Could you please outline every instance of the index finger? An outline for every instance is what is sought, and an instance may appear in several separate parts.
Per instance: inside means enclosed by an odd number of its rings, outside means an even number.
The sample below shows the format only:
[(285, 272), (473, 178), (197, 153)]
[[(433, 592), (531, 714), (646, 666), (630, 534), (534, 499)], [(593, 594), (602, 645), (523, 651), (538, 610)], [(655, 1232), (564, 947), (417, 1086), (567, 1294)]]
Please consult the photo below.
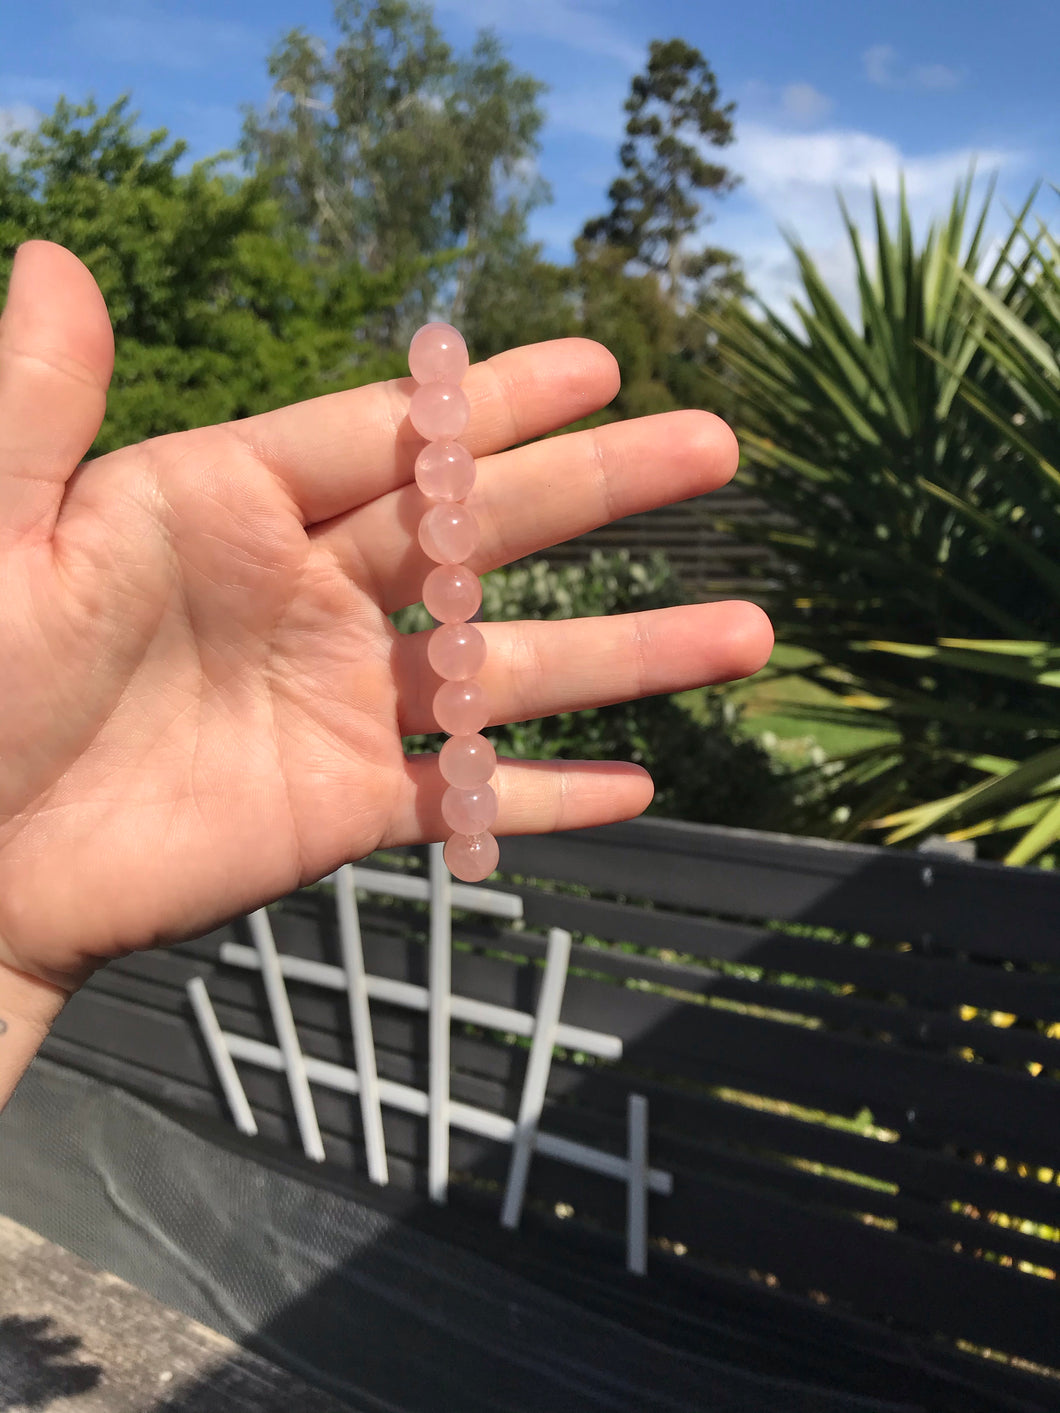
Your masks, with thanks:
[[(335, 393), (230, 424), (229, 428), (288, 491), (308, 526), (344, 513), (412, 480), (414, 460), (425, 443), (408, 420), (408, 404), (415, 385), (409, 377)], [(493, 453), (561, 428), (605, 406), (616, 394), (620, 380), (616, 360), (603, 346), (586, 339), (569, 338), (516, 348), (471, 367), (461, 385), (471, 404), (470, 423), (461, 440), (476, 457)]]

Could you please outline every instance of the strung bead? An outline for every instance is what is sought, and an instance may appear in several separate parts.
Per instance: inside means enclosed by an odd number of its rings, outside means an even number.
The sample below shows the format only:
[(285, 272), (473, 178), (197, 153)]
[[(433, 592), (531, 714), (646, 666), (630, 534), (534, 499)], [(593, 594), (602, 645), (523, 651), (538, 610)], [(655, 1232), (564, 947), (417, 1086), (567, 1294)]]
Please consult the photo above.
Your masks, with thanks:
[(418, 529), (418, 538), (421, 547), (428, 557), (442, 564), (461, 564), (477, 549), (481, 536), (478, 523), (473, 513), (461, 504), (439, 504), (431, 507), (422, 517)]
[(479, 579), (463, 564), (442, 564), (429, 573), (424, 582), (423, 593), (423, 603), (433, 618), (440, 623), (456, 623), (470, 620), (481, 606), (482, 598), (482, 588)]
[(467, 372), (469, 365), (469, 357), (464, 339), (452, 325), (436, 321), (423, 326), (413, 337), (409, 349), (409, 361), (410, 373), (416, 382), (423, 384), (439, 381), (458, 384)]
[(416, 482), (423, 494), (432, 499), (446, 502), (463, 500), (473, 488), (476, 471), (474, 457), (461, 443), (450, 440), (432, 441), (418, 454), (414, 469)]
[(488, 877), (499, 864), (499, 846), (489, 830), (497, 815), (497, 797), (488, 782), (496, 766), (495, 748), (478, 732), (491, 715), (481, 684), (471, 680), (486, 661), (486, 641), (468, 621), (482, 604), (482, 587), (464, 562), (479, 545), (480, 531), (474, 515), (461, 504), (474, 486), (475, 464), (471, 454), (456, 440), (469, 424), (470, 403), (459, 385), (470, 364), (464, 339), (451, 325), (436, 322), (419, 329), (409, 348), (409, 369), (417, 386), (410, 399), (409, 420), (416, 431), (428, 441), (415, 460), (415, 480), (422, 494), (436, 503), (422, 516), (417, 536), (424, 553), (439, 564), (424, 579), (423, 605), (441, 625), (428, 638), (427, 655), (431, 667), (444, 680), (433, 698), (437, 726), (451, 735), (440, 751), (439, 770), (448, 786), (441, 803), (442, 816), (453, 833), (443, 848), (446, 864), (455, 876), (473, 883)]
[(462, 389), (456, 384), (435, 382), (420, 385), (413, 394), (409, 406), (409, 418), (415, 430), (430, 441), (458, 437), (466, 429), (470, 416), (470, 404)]
[(440, 773), (449, 785), (464, 789), (472, 789), (486, 784), (494, 773), (496, 762), (496, 752), (490, 741), (480, 734), (467, 735), (454, 735), (442, 746), (439, 756)]
[(489, 720), (490, 710), (486, 695), (479, 683), (473, 680), (444, 681), (436, 693), (433, 702), (434, 718), (440, 730), (453, 735), (470, 735), (480, 732)]
[(473, 625), (462, 623), (444, 625), (434, 630), (428, 640), (427, 652), (430, 665), (440, 677), (453, 681), (463, 681), (475, 675), (486, 662), (486, 643), (482, 634)]
[(448, 826), (456, 833), (474, 835), (488, 830), (495, 820), (498, 812), (497, 796), (491, 786), (485, 784), (472, 788), (462, 788), (451, 786), (444, 793), (441, 804), (442, 816)]
[(478, 882), (488, 877), (497, 868), (499, 860), (499, 847), (497, 841), (490, 832), (469, 836), (455, 832), (444, 845), (443, 855), (446, 865), (455, 876), (467, 882)]

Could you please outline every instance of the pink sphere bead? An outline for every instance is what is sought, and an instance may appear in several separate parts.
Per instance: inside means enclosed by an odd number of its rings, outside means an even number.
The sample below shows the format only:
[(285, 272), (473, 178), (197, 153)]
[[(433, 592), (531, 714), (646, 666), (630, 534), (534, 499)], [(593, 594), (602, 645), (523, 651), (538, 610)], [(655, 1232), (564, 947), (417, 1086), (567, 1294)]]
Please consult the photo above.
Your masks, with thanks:
[(452, 736), (442, 747), (439, 756), (440, 773), (449, 785), (464, 789), (471, 789), (486, 784), (494, 773), (496, 762), (496, 752), (490, 741), (480, 734)]
[(485, 639), (475, 626), (464, 623), (445, 625), (434, 630), (429, 637), (427, 652), (430, 665), (440, 677), (453, 681), (463, 681), (475, 675), (485, 663), (487, 650)]
[(415, 463), (415, 479), (422, 493), (432, 499), (446, 502), (463, 500), (473, 488), (476, 471), (475, 462), (469, 451), (457, 441), (441, 440), (429, 443), (419, 454)]
[(482, 587), (478, 578), (463, 564), (445, 564), (437, 567), (426, 576), (423, 589), (423, 602), (431, 616), (440, 623), (456, 623), (470, 620), (482, 604)]
[(478, 546), (481, 536), (478, 523), (473, 513), (461, 504), (439, 504), (431, 507), (422, 516), (418, 530), (419, 543), (426, 555), (440, 564), (453, 564), (465, 562)]
[(488, 830), (497, 817), (498, 807), (497, 797), (491, 786), (484, 784), (473, 788), (460, 788), (451, 786), (442, 797), (441, 810), (444, 821), (454, 833), (472, 835)]
[(465, 340), (452, 325), (436, 321), (423, 326), (412, 338), (409, 350), (409, 367), (412, 376), (420, 385), (438, 381), (459, 383), (469, 368), (469, 358)]
[(499, 847), (497, 841), (491, 833), (483, 832), (472, 836), (457, 833), (450, 837), (443, 848), (443, 855), (446, 865), (454, 876), (465, 882), (478, 882), (488, 877), (497, 868), (499, 861)]
[(466, 396), (460, 387), (453, 383), (434, 382), (418, 386), (412, 396), (409, 408), (409, 416), (415, 430), (429, 441), (459, 437), (467, 427), (470, 415), (470, 405)]
[(478, 733), (489, 722), (490, 710), (486, 695), (478, 681), (445, 681), (435, 695), (433, 703), (434, 716), (439, 730), (455, 735), (466, 735)]

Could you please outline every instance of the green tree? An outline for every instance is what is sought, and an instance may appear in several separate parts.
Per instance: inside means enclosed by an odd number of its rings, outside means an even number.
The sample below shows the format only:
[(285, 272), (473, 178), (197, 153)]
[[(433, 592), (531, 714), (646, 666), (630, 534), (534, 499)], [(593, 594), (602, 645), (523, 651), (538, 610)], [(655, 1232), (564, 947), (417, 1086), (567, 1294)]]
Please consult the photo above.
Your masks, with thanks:
[(646, 71), (634, 77), (626, 104), (626, 138), (618, 154), (623, 173), (609, 187), (610, 211), (585, 225), (584, 239), (619, 248), (631, 262), (664, 278), (671, 299), (677, 301), (682, 292), (690, 292), (689, 304), (698, 303), (715, 280), (731, 286), (737, 279), (735, 256), (714, 247), (689, 248), (689, 239), (711, 219), (703, 211), (703, 195), (720, 196), (734, 189), (739, 179), (726, 167), (703, 156), (704, 145), (722, 149), (734, 140), (733, 103), (723, 104), (716, 76), (701, 53), (682, 39), (651, 42)]
[(631, 273), (620, 250), (579, 241), (571, 264), (557, 264), (542, 259), (538, 248), (523, 244), (512, 248), (497, 247), (479, 266), (471, 282), (463, 326), (476, 356), (486, 357), (519, 343), (576, 335), (600, 341), (615, 355), (622, 373), (621, 388), (613, 403), (581, 426), (671, 410), (680, 405), (668, 383), (679, 354), (682, 323), (654, 273)]
[(95, 274), (108, 303), (116, 338), (116, 370), (105, 424), (95, 449), (101, 452), (158, 434), (230, 419), (402, 370), (354, 337), (354, 329), (401, 292), (390, 272), (369, 275), (349, 260), (323, 274), (306, 257), (305, 238), (284, 222), (263, 181), (221, 176), (216, 159), (178, 170), (186, 146), (162, 130), (141, 134), (124, 98), (102, 112), (91, 101), (77, 107), (63, 100), (35, 131), (19, 134), (0, 158), (0, 280), (4, 288), (15, 248), (24, 240), (43, 237), (64, 244), (80, 256)]
[(295, 224), (305, 231), (317, 256), (355, 258), (372, 272), (399, 266), (414, 272), (413, 294), (390, 320), (386, 332), (396, 344), (444, 297), (460, 315), (476, 265), (486, 260), (491, 240), (522, 235), (527, 213), (547, 192), (532, 166), (543, 116), (539, 100), (543, 85), (512, 67), (494, 36), (482, 32), (468, 55), (456, 56), (434, 23), (429, 7), (414, 0), (338, 0), (334, 14), (340, 37), (334, 49), (300, 29), (287, 34), (268, 60), (274, 91), (264, 111), (246, 113), (243, 152), (264, 173)]
[(541, 246), (527, 242), (519, 231), (503, 232), (486, 246), (467, 279), (460, 327), (475, 358), (486, 358), (520, 344), (584, 334), (572, 288), (570, 266), (543, 259)]
[(638, 273), (626, 269), (623, 252), (613, 247), (598, 248), (579, 240), (569, 278), (579, 314), (582, 333), (606, 345), (615, 356), (622, 371), (622, 387), (610, 410), (615, 418), (650, 415), (671, 410), (679, 405), (668, 383), (671, 366), (680, 342), (682, 321), (654, 271)]

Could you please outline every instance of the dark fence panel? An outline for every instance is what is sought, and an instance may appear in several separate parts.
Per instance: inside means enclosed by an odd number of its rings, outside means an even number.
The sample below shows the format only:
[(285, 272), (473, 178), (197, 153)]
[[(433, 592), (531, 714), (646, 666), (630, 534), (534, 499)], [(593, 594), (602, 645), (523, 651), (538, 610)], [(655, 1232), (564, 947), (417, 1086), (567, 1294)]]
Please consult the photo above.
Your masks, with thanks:
[[(541, 1126), (550, 1133), (624, 1153), (627, 1094), (649, 1099), (651, 1163), (674, 1173), (674, 1195), (650, 1199), (657, 1302), (687, 1300), (688, 1282), (756, 1281), (828, 1319), (855, 1318), (898, 1329), (924, 1357), (948, 1340), (949, 1358), (977, 1378), (969, 1345), (1049, 1366), (1060, 1365), (1060, 877), (965, 861), (650, 820), (610, 828), (504, 842), (502, 887), (523, 895), (526, 922), (513, 927), (455, 915), (453, 992), (532, 1011), (541, 984), (545, 926), (564, 926), (576, 934), (562, 1019), (622, 1037), (625, 1056), (615, 1064), (557, 1051)], [(220, 943), (249, 940), (240, 920), (176, 950), (132, 956), (102, 971), (64, 1013), (49, 1044), (54, 1057), (210, 1119), (225, 1118), (210, 1064), (188, 1014), (186, 982), (204, 976), (223, 1028), (274, 1043), (260, 978), (219, 963)], [(531, 1169), (528, 1219), (608, 1247), (624, 1231), (625, 1195), (621, 1185), (537, 1156)], [(526, 1068), (526, 1043), (481, 1027), (453, 1025), (453, 1099), (514, 1117)], [(369, 974), (426, 984), (426, 908), (362, 898), (361, 921)], [(338, 963), (333, 895), (323, 886), (287, 898), (270, 916), (281, 953)], [(453, 1131), (453, 1204), (495, 1220), (510, 1151), (505, 1146)], [(372, 1002), (380, 1075), (422, 1089), (427, 1086), (427, 1018)], [(289, 997), (305, 1053), (355, 1067), (345, 999), (291, 981)], [(365, 1154), (356, 1100), (314, 1088), (328, 1162), (363, 1173)], [(298, 1146), (284, 1076), (240, 1066), (265, 1144)], [(393, 1184), (421, 1192), (427, 1147), (423, 1120), (386, 1109), (385, 1130)], [(418, 851), (396, 851), (373, 865), (421, 872)]]
[(635, 557), (645, 558), (657, 551), (664, 553), (687, 592), (705, 598), (760, 598), (775, 567), (774, 557), (765, 545), (744, 543), (725, 528), (726, 522), (755, 524), (778, 523), (780, 518), (750, 492), (741, 476), (736, 481), (706, 496), (631, 516), (550, 549), (545, 557), (553, 564), (586, 563), (594, 550), (606, 552), (625, 550)]
[(596, 830), (509, 840), (504, 857), (505, 870), (544, 879), (569, 880), (603, 892), (736, 918), (769, 918), (856, 933), (869, 932), (876, 941), (923, 944), (964, 954), (1055, 965), (1060, 924), (1060, 886), (1050, 872), (1008, 869), (1003, 866), (857, 845), (840, 844), (649, 818)]

